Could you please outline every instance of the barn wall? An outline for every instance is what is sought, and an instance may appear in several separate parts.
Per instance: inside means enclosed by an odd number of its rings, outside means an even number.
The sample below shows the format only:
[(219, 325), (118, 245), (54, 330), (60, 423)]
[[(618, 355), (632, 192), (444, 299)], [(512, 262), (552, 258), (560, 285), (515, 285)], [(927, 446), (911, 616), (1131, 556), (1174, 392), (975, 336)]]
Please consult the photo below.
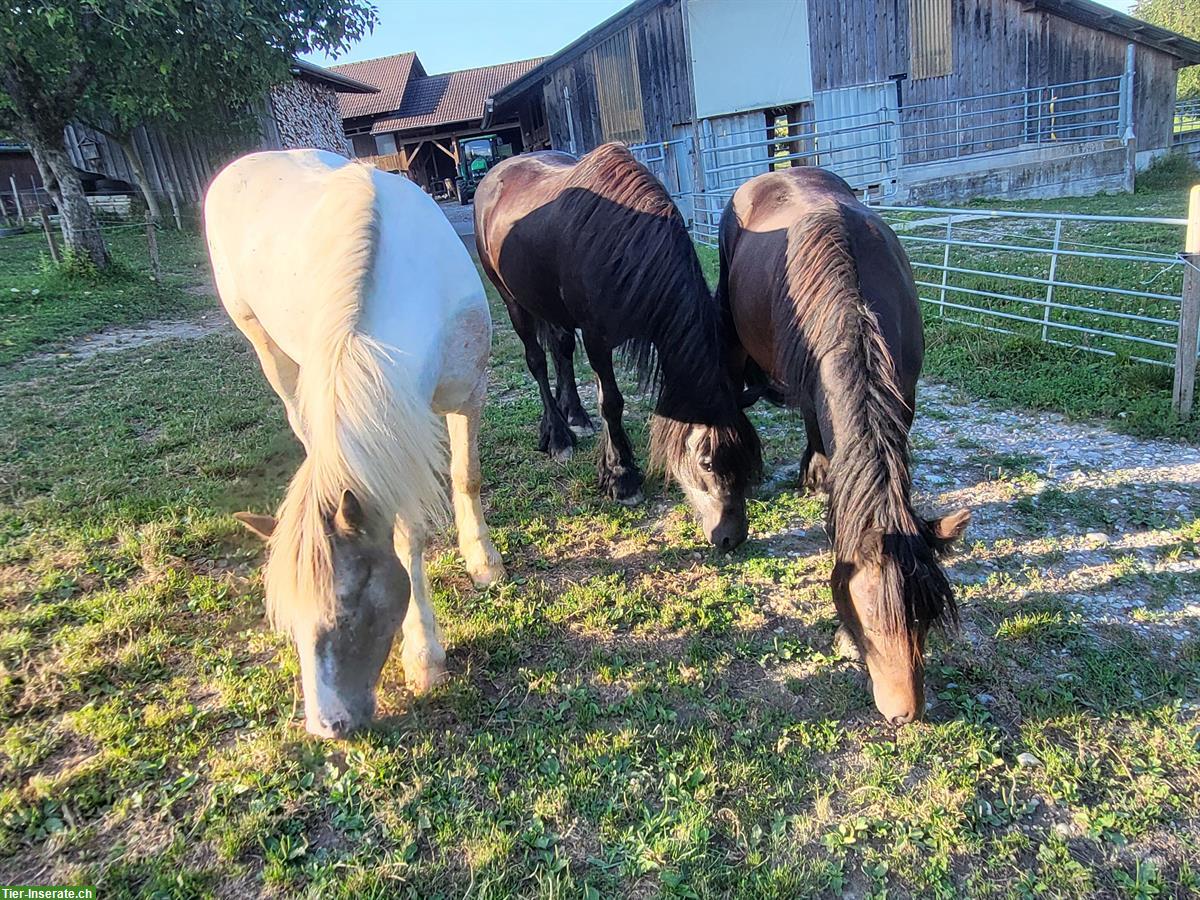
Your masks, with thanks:
[[(1068, 21), (1043, 10), (1027, 11), (1019, 0), (952, 0), (951, 7), (953, 68), (949, 75), (903, 81), (904, 105), (945, 102), (947, 106), (912, 112), (911, 118), (929, 118), (952, 110), (954, 99), (1119, 75), (1124, 71), (1127, 38)], [(884, 81), (891, 75), (911, 72), (909, 0), (889, 4), (869, 0), (813, 0), (808, 4), (813, 66), (813, 83), (816, 91)], [(1175, 75), (1171, 56), (1136, 44), (1134, 114), (1138, 151), (1169, 146)], [(987, 104), (1011, 109), (996, 116), (1007, 121), (1018, 121), (1025, 98), (1020, 93)], [(947, 129), (946, 121), (928, 123), (927, 132)], [(1102, 98), (1088, 104), (1100, 107), (1113, 101)], [(988, 147), (964, 148), (983, 153)], [(1085, 129), (1074, 136), (1092, 137)]]
[[(627, 22), (618, 30), (603, 36), (605, 41), (623, 34), (632, 36), (645, 132), (642, 142), (671, 140), (674, 125), (691, 123), (693, 110), (680, 0), (671, 1), (652, 7)], [(596, 82), (597, 48), (593, 46), (551, 70), (543, 87), (543, 92), (550, 143), (554, 149), (584, 153), (609, 139), (603, 128), (600, 107), (600, 97)]]
[(812, 64), (812, 82), (815, 92), (884, 81), (891, 75), (907, 70), (907, 25), (900, 29), (898, 19), (907, 23), (906, 0), (895, 3), (876, 0), (843, 0), (839, 3), (828, 0), (809, 0), (808, 9)]
[[(198, 134), (184, 129), (138, 128), (134, 135), (134, 142), (147, 173), (152, 192), (166, 196), (173, 193), (185, 203), (196, 203), (201, 200), (209, 182), (219, 168), (237, 155), (250, 149), (273, 149), (315, 147), (346, 154), (347, 145), (335, 93), (327, 89), (295, 78), (291, 83), (275, 88), (270, 98), (264, 96), (251, 110), (257, 120), (257, 134), (242, 143)], [(137, 184), (121, 146), (102, 133), (80, 123), (73, 123), (66, 128), (65, 142), (73, 164), (82, 169), (97, 171), (106, 177)], [(97, 143), (100, 160), (93, 166), (86, 162), (79, 143), (89, 138)]]

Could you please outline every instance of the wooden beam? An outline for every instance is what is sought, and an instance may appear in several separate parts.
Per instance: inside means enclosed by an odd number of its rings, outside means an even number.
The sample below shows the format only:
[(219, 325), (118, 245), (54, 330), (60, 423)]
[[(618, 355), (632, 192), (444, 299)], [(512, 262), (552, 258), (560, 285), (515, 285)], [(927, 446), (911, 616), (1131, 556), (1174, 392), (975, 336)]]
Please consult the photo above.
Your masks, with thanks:
[(440, 150), (453, 160), (456, 166), (459, 164), (457, 142), (452, 140), (451, 145), (454, 150), (449, 150), (436, 140), (431, 141), (435, 147)]

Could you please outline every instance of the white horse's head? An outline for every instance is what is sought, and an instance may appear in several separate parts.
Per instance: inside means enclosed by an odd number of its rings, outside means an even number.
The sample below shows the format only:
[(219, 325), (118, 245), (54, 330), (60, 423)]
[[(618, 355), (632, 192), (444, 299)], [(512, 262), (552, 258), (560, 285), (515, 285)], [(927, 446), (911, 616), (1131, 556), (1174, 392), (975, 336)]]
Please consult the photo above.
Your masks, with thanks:
[(291, 635), (300, 660), (307, 731), (323, 738), (342, 738), (374, 717), (376, 685), (397, 631), (407, 611), (411, 584), (392, 547), (392, 522), (367, 514), (353, 492), (344, 490), (336, 509), (325, 513), (307, 491), (297, 498), (292, 490), (282, 506), (279, 519), (242, 513), (235, 517), (257, 535), (269, 541), (270, 551), (265, 578), (267, 607), (274, 626)]

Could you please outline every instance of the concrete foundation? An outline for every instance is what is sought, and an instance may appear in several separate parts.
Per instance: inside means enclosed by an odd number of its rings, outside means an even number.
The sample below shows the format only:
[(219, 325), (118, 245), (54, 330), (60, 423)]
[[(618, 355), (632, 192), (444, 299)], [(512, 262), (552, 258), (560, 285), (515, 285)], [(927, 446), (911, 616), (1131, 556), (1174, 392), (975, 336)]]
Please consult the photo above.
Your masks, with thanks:
[(1135, 168), (1134, 147), (1118, 140), (1110, 139), (1067, 144), (1045, 145), (1010, 153), (964, 157), (943, 162), (901, 167), (897, 175), (897, 203), (909, 205), (939, 205), (983, 197), (1006, 199), (1044, 199), (1132, 191)]

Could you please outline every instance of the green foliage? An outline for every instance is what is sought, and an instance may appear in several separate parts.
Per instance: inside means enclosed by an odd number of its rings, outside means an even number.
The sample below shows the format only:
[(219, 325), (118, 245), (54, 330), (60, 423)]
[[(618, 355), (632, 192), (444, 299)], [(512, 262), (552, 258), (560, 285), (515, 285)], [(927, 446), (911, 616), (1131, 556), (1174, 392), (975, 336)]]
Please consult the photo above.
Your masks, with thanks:
[[(1134, 16), (1152, 24), (1166, 28), (1193, 39), (1200, 40), (1200, 0), (1138, 0), (1133, 9)], [(1186, 98), (1200, 97), (1200, 65), (1178, 70), (1178, 96)]]
[[(288, 75), (289, 62), (297, 53), (344, 50), (375, 23), (375, 9), (365, 0), (208, 0), (202, 3), (161, 0), (41, 0), (36, 3), (0, 4), (0, 109), (43, 162), (47, 154), (63, 152), (63, 127), (80, 117), (125, 134), (143, 122), (222, 122)], [(72, 208), (59, 210), (72, 218), (74, 235), (94, 231), (86, 207)], [(104, 261), (102, 240), (92, 254), (97, 263)]]
[(1150, 167), (1136, 177), (1136, 192), (1150, 192), (1177, 189), (1186, 189), (1200, 181), (1200, 167), (1183, 152), (1177, 151), (1160, 156)]

